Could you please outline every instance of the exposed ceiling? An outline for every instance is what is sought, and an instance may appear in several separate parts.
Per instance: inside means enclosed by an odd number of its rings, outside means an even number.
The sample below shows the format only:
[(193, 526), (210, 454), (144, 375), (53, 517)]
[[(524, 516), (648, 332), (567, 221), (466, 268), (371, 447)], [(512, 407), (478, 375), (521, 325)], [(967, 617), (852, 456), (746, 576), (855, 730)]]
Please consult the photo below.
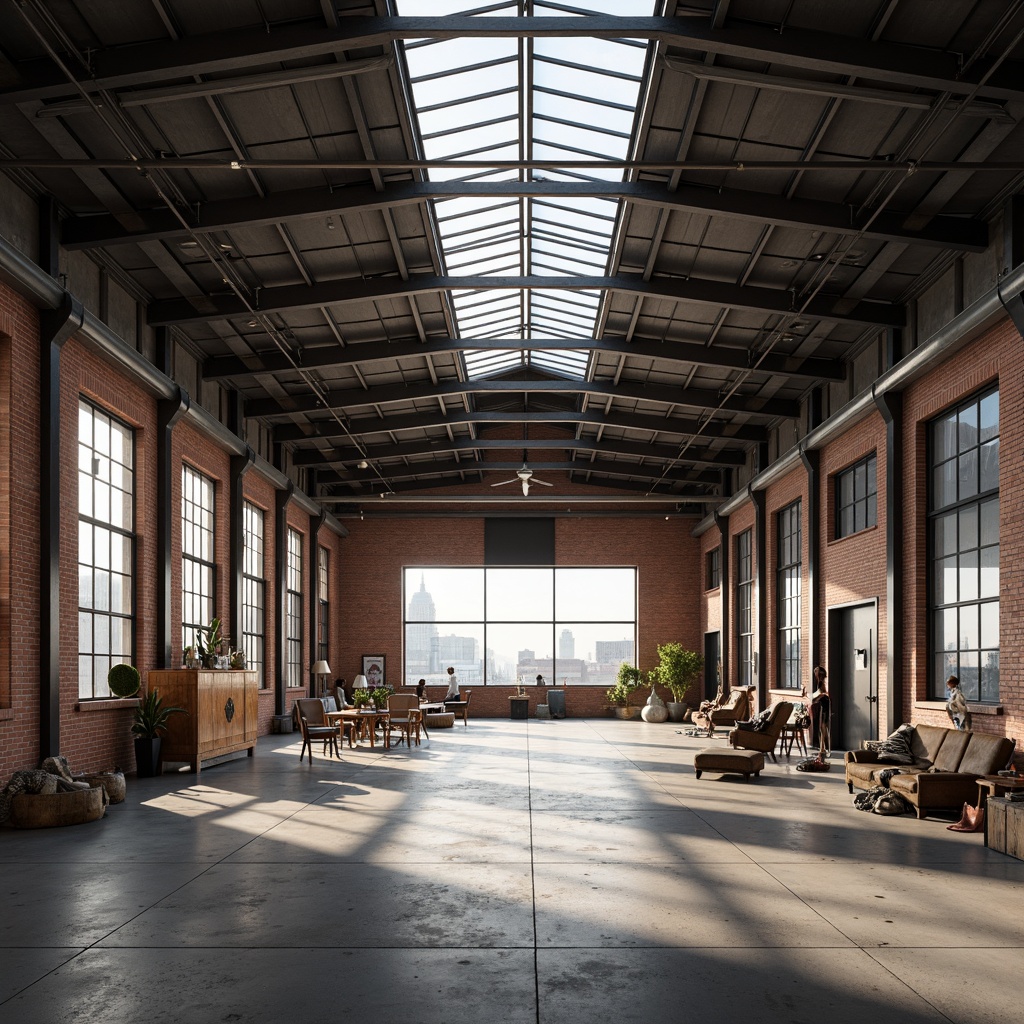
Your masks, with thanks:
[[(23, 189), (56, 199), (62, 247), (87, 253), (147, 303), (149, 325), (168, 331), (203, 361), (203, 374), (244, 397), (244, 414), (265, 423), (324, 500), (357, 503), (375, 494), (462, 496), (528, 467), (576, 494), (664, 497), (696, 510), (714, 507), (774, 427), (802, 416), (818, 388), (847, 378), (856, 353), (906, 327), (910, 303), (962, 256), (987, 249), (989, 221), (1024, 181), (1024, 0), (732, 0), (497, 3), (473, 9), (458, 0), (259, 0), (19, 0), (0, 8), (0, 165)], [(537, 487), (527, 501), (554, 498)]]

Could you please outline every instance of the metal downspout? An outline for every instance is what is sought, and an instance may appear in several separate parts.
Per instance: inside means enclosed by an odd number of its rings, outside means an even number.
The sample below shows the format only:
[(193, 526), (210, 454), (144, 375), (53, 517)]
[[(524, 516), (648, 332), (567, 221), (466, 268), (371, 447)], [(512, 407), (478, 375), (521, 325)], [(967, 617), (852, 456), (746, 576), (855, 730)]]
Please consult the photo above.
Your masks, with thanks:
[(887, 633), (886, 658), (887, 687), (884, 710), (885, 722), (877, 724), (885, 729), (885, 735), (891, 734), (903, 720), (903, 591), (898, 577), (903, 565), (902, 537), (903, 479), (903, 402), (901, 393), (875, 395), (875, 400), (886, 427), (885, 513), (886, 519), (886, 622)]
[(60, 456), (61, 424), (60, 408), (61, 388), (60, 354), (64, 343), (81, 328), (83, 316), (82, 304), (65, 293), (59, 307), (42, 315), (40, 325), (40, 599), (40, 712), (39, 729), (40, 760), (60, 754), (60, 521), (61, 517)]

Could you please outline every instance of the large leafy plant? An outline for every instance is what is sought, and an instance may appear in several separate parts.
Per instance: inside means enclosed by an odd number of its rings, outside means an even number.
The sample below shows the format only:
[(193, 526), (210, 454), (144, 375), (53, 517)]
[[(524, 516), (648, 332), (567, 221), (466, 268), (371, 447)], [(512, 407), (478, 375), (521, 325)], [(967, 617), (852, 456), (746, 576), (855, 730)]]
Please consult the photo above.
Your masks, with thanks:
[(184, 708), (166, 705), (160, 697), (158, 689), (154, 688), (149, 690), (146, 696), (135, 710), (131, 730), (136, 737), (144, 739), (155, 739), (162, 735), (166, 730), (168, 722), (171, 716), (178, 713), (187, 714)]
[(704, 666), (703, 654), (684, 648), (681, 643), (673, 642), (656, 647), (660, 661), (653, 671), (658, 682), (669, 689), (675, 701), (682, 702), (688, 690), (697, 679)]
[(606, 697), (611, 704), (621, 706), (629, 706), (631, 695), (643, 684), (644, 674), (640, 669), (623, 662), (618, 671), (616, 685), (606, 691)]

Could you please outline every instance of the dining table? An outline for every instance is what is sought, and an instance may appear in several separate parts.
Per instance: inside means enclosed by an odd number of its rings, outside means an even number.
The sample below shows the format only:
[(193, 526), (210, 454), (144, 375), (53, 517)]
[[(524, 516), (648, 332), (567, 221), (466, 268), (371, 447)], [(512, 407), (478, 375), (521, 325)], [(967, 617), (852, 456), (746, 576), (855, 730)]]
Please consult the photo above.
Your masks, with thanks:
[[(371, 748), (375, 747), (377, 725), (383, 725), (383, 744), (385, 749), (390, 749), (390, 735), (387, 726), (389, 712), (385, 709), (346, 708), (342, 710), (325, 712), (325, 716), (328, 721), (336, 721), (343, 722), (348, 721), (356, 723), (356, 732), (360, 740), (367, 739)], [(354, 745), (351, 731), (349, 737), (350, 747)]]

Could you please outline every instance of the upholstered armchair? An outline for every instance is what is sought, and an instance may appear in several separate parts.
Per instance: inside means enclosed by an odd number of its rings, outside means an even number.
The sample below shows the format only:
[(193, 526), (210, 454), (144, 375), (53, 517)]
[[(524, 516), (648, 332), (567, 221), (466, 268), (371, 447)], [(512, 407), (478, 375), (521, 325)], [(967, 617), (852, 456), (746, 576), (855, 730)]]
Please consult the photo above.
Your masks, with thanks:
[(786, 701), (782, 701), (773, 705), (765, 727), (761, 730), (754, 730), (738, 726), (729, 733), (729, 742), (732, 747), (758, 751), (768, 754), (774, 762), (778, 763), (774, 752), (783, 728), (788, 721), (793, 709), (793, 703)]

